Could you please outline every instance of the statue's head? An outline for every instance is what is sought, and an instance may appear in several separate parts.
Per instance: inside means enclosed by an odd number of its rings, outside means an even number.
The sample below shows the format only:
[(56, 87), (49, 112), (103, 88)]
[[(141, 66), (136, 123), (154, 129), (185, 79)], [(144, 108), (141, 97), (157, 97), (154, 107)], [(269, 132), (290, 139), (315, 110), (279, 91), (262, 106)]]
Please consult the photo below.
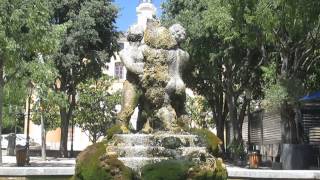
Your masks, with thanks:
[(133, 25), (129, 28), (127, 36), (127, 40), (130, 42), (139, 42), (143, 39), (144, 33), (144, 28), (141, 26), (136, 24), (134, 25)]
[(180, 44), (182, 42), (186, 39), (186, 32), (184, 27), (179, 24), (176, 24), (172, 25), (169, 29), (171, 33), (177, 42), (178, 43)]

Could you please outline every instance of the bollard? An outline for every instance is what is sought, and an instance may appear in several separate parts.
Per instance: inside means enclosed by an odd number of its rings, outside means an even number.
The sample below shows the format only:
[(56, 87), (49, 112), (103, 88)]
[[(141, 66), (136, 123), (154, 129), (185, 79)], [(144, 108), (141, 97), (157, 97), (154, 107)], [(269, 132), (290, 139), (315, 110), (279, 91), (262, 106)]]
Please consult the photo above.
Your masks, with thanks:
[(16, 148), (16, 160), (17, 166), (25, 166), (26, 162), (26, 151), (25, 146), (23, 146), (17, 145)]
[(255, 169), (259, 168), (259, 164), (261, 163), (261, 155), (258, 153), (260, 152), (254, 151), (250, 153), (249, 156), (249, 168)]

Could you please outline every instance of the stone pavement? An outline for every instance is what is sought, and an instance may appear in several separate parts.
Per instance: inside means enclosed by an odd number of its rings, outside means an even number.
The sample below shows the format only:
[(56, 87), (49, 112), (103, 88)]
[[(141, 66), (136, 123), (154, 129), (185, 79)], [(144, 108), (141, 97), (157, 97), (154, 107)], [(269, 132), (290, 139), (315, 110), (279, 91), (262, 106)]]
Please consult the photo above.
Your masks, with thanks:
[[(46, 161), (42, 161), (40, 157), (31, 157), (30, 166), (20, 167), (16, 167), (16, 161), (15, 156), (3, 156), (3, 165), (0, 169), (0, 177), (7, 177), (42, 176), (71, 176), (74, 174), (75, 166), (75, 158), (56, 158), (48, 157)], [(301, 179), (299, 180), (308, 179), (320, 179), (320, 170), (281, 170), (259, 169), (252, 169), (242, 168), (230, 165), (227, 165), (228, 175), (230, 179)]]
[(299, 180), (308, 179), (308, 180), (315, 179), (320, 179), (320, 170), (281, 170), (261, 169), (252, 169), (236, 167), (236, 166), (227, 165), (228, 177), (232, 179), (295, 179)]
[[(75, 158), (61, 158), (47, 157), (47, 160), (45, 161), (42, 160), (41, 157), (30, 157), (30, 163), (29, 167), (74, 167), (75, 165)], [(3, 156), (3, 166), (6, 167), (15, 167), (16, 165), (16, 157), (14, 156)]]
[(19, 167), (16, 166), (16, 157), (14, 156), (3, 156), (3, 165), (0, 169), (0, 176), (6, 177), (13, 176), (11, 177), (26, 176), (71, 176), (74, 174), (75, 166), (75, 159), (73, 158), (58, 158), (48, 157), (46, 161), (44, 161), (39, 157), (30, 157), (30, 164), (29, 166)]

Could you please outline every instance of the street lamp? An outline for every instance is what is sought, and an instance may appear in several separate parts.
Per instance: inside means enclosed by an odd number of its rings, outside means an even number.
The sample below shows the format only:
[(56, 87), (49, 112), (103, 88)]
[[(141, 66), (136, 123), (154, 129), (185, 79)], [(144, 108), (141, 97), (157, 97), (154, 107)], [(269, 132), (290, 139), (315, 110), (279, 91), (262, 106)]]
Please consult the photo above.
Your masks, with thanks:
[(247, 112), (248, 122), (248, 150), (250, 151), (252, 150), (251, 141), (251, 111), (250, 113), (251, 107), (251, 98), (252, 94), (250, 90), (246, 90), (245, 95), (247, 97), (244, 97), (248, 100), (249, 100)]
[(28, 104), (27, 121), (27, 131), (26, 144), (25, 149), (26, 147), (26, 164), (30, 164), (29, 149), (29, 147), (30, 143), (29, 145), (30, 138), (29, 133), (30, 119), (31, 103), (33, 91), (34, 86), (32, 82), (33, 81), (29, 81), (27, 85), (28, 95)]

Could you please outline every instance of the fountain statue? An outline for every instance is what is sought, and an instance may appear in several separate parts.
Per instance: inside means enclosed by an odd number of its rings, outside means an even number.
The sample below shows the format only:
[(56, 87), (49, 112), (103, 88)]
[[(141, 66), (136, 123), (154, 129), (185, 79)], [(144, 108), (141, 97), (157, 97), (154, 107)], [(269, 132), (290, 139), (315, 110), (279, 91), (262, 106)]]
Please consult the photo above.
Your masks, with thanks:
[(128, 69), (127, 79), (124, 84), (123, 99), (123, 107), (119, 116), (124, 132), (129, 132), (128, 127), (130, 118), (133, 113), (135, 108), (139, 107), (139, 115), (137, 125), (138, 129), (145, 133), (150, 133), (155, 130), (174, 131), (179, 131), (178, 120), (182, 119), (186, 120), (185, 101), (186, 98), (185, 91), (186, 86), (181, 77), (183, 68), (189, 59), (189, 54), (180, 48), (180, 44), (186, 37), (185, 29), (180, 24), (175, 24), (168, 29), (161, 26), (158, 21), (149, 19), (147, 22), (147, 27), (144, 33), (142, 26), (135, 25), (130, 28), (127, 36), (130, 46), (119, 53), (124, 65)]
[[(127, 34), (127, 39), (130, 45), (119, 53), (123, 63), (127, 70), (127, 79), (124, 83), (122, 109), (118, 116), (120, 125), (118, 127), (121, 132), (113, 133), (105, 145), (105, 151), (99, 159), (100, 163), (99, 168), (110, 174), (116, 179), (132, 179), (123, 177), (128, 174), (128, 168), (140, 173), (145, 165), (154, 165), (160, 162), (166, 162), (170, 164), (167, 160), (173, 160), (179, 163), (181, 161), (192, 162), (193, 166), (188, 166), (184, 164), (187, 168), (185, 174), (189, 174), (187, 179), (196, 179), (203, 176), (207, 177), (206, 173), (209, 172), (211, 179), (215, 176), (215, 173), (219, 174), (216, 167), (220, 167), (222, 173), (225, 177), (225, 169), (221, 166), (221, 161), (214, 158), (211, 152), (216, 150), (221, 141), (208, 130), (195, 131), (187, 128), (191, 121), (185, 110), (186, 93), (185, 95), (186, 86), (182, 78), (182, 72), (184, 68), (189, 60), (189, 54), (181, 48), (181, 44), (186, 38), (186, 30), (179, 24), (175, 24), (168, 28), (163, 27), (157, 20), (148, 19), (146, 29), (138, 25), (131, 26)], [(131, 117), (135, 110), (138, 109), (137, 129), (134, 130), (129, 126)], [(79, 163), (87, 164), (85, 157), (94, 154), (93, 152), (87, 152), (80, 154)], [(77, 176), (83, 175), (80, 171)]]

